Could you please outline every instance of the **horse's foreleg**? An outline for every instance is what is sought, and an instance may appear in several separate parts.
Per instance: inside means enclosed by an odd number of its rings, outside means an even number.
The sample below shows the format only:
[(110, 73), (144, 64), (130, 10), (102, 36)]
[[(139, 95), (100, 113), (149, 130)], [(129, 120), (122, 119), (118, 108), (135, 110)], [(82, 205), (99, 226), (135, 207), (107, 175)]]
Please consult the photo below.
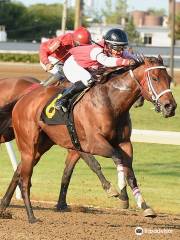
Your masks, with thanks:
[(137, 182), (132, 165), (133, 157), (133, 150), (131, 142), (125, 142), (120, 144), (120, 147), (122, 151), (123, 159), (123, 167), (124, 171), (128, 184), (132, 190), (134, 196), (138, 207), (144, 210), (144, 216), (148, 216), (153, 217), (156, 215), (152, 209), (147, 205), (142, 195), (138, 186)]
[(1, 201), (0, 207), (0, 211), (1, 213), (4, 212), (9, 205), (15, 190), (19, 182), (20, 176), (21, 167), (21, 163), (20, 163), (17, 168), (17, 169), (14, 173), (13, 177), (5, 194)]
[(101, 167), (99, 163), (93, 155), (85, 153), (82, 153), (80, 154), (84, 161), (85, 161), (92, 171), (96, 173), (96, 174), (100, 180), (103, 188), (106, 192), (109, 197), (115, 197), (119, 196), (119, 192), (113, 187), (109, 181), (107, 181), (101, 170)]
[(119, 149), (115, 149), (114, 151), (114, 155), (113, 153), (112, 158), (116, 166), (117, 170), (118, 181), (118, 185), (120, 192), (119, 196), (118, 196), (120, 200), (120, 204), (121, 208), (126, 209), (129, 207), (129, 198), (127, 192), (127, 187), (126, 178), (123, 165), (123, 157)]
[(61, 187), (59, 196), (57, 204), (57, 210), (63, 210), (67, 208), (66, 198), (67, 192), (71, 177), (72, 174), (75, 166), (77, 162), (80, 158), (79, 152), (71, 150), (68, 151), (68, 156), (67, 156), (65, 164), (66, 164), (63, 174), (61, 183)]
[(22, 162), (21, 173), (20, 182), (22, 197), (23, 198), (26, 209), (26, 210), (28, 217), (29, 223), (34, 223), (38, 221), (35, 217), (33, 212), (32, 207), (30, 200), (30, 196), (31, 178), (33, 170), (33, 161), (31, 157), (28, 157), (28, 154), (21, 153)]

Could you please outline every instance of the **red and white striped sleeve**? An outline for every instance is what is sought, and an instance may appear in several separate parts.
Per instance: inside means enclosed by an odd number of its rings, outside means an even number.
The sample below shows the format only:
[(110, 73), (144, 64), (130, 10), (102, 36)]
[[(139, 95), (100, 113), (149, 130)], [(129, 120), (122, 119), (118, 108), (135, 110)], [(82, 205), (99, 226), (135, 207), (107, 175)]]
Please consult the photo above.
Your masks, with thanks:
[(103, 49), (98, 47), (97, 48), (93, 48), (90, 54), (92, 60), (96, 60), (97, 61), (101, 64), (106, 67), (110, 67), (123, 66), (128, 66), (129, 64), (129, 59), (125, 59), (120, 57), (121, 58), (109, 57), (105, 54), (103, 53)]

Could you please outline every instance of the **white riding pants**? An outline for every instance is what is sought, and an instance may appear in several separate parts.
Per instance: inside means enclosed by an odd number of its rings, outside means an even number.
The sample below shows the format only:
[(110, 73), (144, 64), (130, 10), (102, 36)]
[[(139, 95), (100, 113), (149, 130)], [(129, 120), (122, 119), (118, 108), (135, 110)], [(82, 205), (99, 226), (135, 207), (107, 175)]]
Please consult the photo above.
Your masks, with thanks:
[[(54, 75), (59, 72), (59, 65), (57, 64), (56, 63), (60, 60), (54, 57), (50, 56), (48, 58), (50, 63), (55, 64), (57, 65), (53, 65), (55, 66), (49, 71), (48, 72)], [(46, 67), (40, 60), (40, 63), (43, 69), (46, 71)]]
[(73, 56), (70, 56), (65, 62), (63, 67), (63, 71), (66, 77), (70, 82), (74, 83), (78, 81), (82, 81), (85, 86), (88, 86), (88, 82), (91, 78), (91, 74), (85, 69), (82, 67), (75, 61)]

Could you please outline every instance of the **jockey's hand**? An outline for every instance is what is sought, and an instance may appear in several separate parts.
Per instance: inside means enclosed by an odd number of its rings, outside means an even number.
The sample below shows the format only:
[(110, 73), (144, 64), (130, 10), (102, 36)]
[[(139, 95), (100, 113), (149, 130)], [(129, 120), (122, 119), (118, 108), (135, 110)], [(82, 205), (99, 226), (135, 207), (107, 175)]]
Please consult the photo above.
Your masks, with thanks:
[(144, 55), (142, 54), (137, 53), (136, 55), (136, 59), (134, 60), (136, 60), (138, 64), (143, 64), (144, 62)]
[(134, 59), (130, 59), (129, 64), (129, 66), (133, 66), (137, 64), (137, 63)]
[(47, 72), (53, 69), (54, 65), (52, 63), (48, 63), (47, 65), (46, 63), (46, 70)]

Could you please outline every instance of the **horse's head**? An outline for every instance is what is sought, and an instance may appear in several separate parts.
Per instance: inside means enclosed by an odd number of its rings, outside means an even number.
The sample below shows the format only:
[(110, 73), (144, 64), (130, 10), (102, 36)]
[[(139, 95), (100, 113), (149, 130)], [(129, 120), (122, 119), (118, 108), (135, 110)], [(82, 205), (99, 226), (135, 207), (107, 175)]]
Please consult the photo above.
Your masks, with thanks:
[[(142, 94), (145, 98), (147, 100), (152, 101), (155, 106), (155, 110), (162, 113), (164, 117), (170, 117), (175, 115), (176, 103), (173, 97), (172, 93), (170, 89), (171, 78), (167, 72), (162, 60), (161, 56), (158, 56), (158, 58), (154, 57), (146, 57), (145, 56), (143, 65), (136, 69), (136, 71), (142, 71), (137, 73), (139, 77), (138, 80), (141, 79), (138, 83), (141, 89)], [(131, 70), (131, 76), (135, 77), (134, 76), (133, 72)]]

